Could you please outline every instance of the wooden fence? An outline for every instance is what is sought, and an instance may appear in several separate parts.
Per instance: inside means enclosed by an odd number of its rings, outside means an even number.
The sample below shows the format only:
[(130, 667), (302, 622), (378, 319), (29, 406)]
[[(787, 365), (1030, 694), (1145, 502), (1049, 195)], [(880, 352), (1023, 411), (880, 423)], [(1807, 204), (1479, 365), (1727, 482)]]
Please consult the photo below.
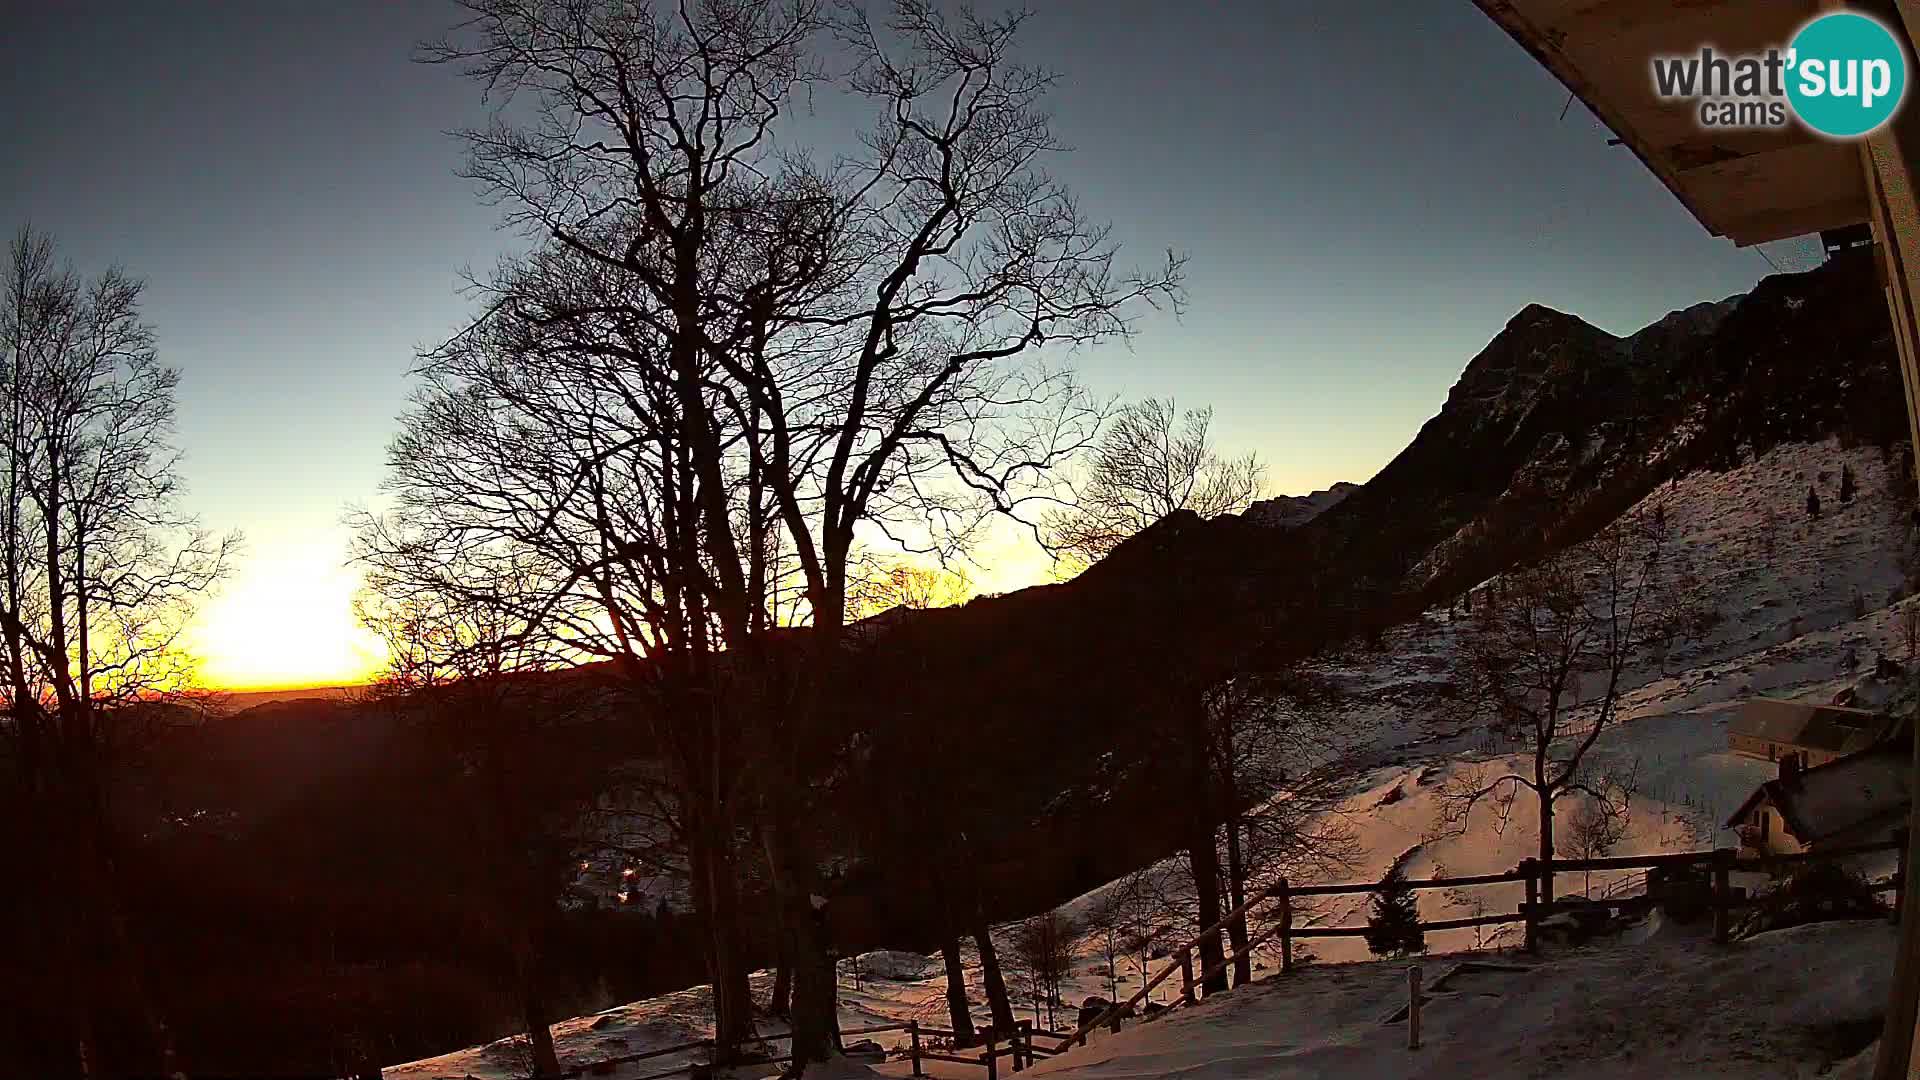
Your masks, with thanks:
[[(1497, 874), (1403, 881), (1408, 890), (1473, 887), (1523, 881), (1526, 895), (1518, 911), (1419, 923), (1424, 932), (1524, 923), (1524, 944), (1529, 951), (1537, 946), (1539, 921), (1557, 912), (1601, 908), (1619, 908), (1650, 902), (1646, 896), (1605, 895), (1600, 899), (1558, 900), (1540, 895), (1542, 884), (1555, 875), (1593, 871), (1701, 868), (1708, 870), (1714, 939), (1725, 944), (1730, 938), (1732, 913), (1752, 903), (1733, 890), (1729, 876), (1736, 871), (1774, 872), (1801, 863), (1836, 860), (1886, 851), (1898, 851), (1898, 870), (1875, 890), (1893, 892), (1893, 917), (1897, 922), (1903, 900), (1907, 853), (1906, 837), (1903, 829), (1891, 840), (1787, 855), (1741, 858), (1733, 848), (1651, 855), (1569, 860), (1526, 859), (1514, 871)], [(1089, 1033), (1103, 1026), (1118, 1032), (1123, 1018), (1134, 1015), (1141, 1003), (1177, 970), (1181, 975), (1181, 992), (1172, 1007), (1192, 1004), (1200, 998), (1198, 986), (1277, 937), (1283, 974), (1293, 970), (1293, 941), (1303, 939), (1365, 936), (1367, 926), (1295, 927), (1294, 900), (1304, 897), (1380, 892), (1386, 883), (1374, 882), (1292, 886), (1284, 878), (1253, 896), (1170, 954), (1170, 961), (1126, 1001), (1114, 1004), (1071, 1034), (1053, 1053), (1086, 1043)], [(1222, 932), (1268, 900), (1276, 901), (1276, 916), (1269, 929), (1248, 938), (1247, 944), (1195, 976), (1194, 957), (1210, 934), (1216, 942)]]
[[(1089, 1033), (1104, 1026), (1118, 1032), (1123, 1018), (1133, 1015), (1150, 993), (1177, 972), (1181, 975), (1181, 993), (1171, 1007), (1195, 1004), (1206, 981), (1277, 938), (1283, 974), (1294, 970), (1294, 940), (1364, 936), (1367, 926), (1294, 926), (1294, 902), (1297, 898), (1380, 892), (1386, 884), (1375, 882), (1291, 886), (1284, 878), (1254, 895), (1169, 955), (1171, 960), (1125, 1002), (1116, 1003), (1071, 1032), (1048, 1031), (1021, 1020), (1013, 1032), (986, 1032), (978, 1053), (947, 1052), (926, 1047), (922, 1038), (956, 1039), (955, 1032), (910, 1021), (843, 1030), (842, 1037), (904, 1031), (909, 1039), (901, 1054), (912, 1062), (913, 1076), (923, 1076), (923, 1062), (934, 1061), (982, 1067), (988, 1080), (998, 1080), (1001, 1061), (1008, 1061), (1013, 1073), (1087, 1042)], [(1525, 884), (1525, 899), (1515, 912), (1419, 923), (1428, 932), (1520, 923), (1525, 925), (1524, 945), (1531, 950), (1537, 945), (1539, 921), (1557, 912), (1602, 908), (1613, 909), (1651, 902), (1650, 896), (1604, 895), (1600, 899), (1556, 900), (1540, 897), (1541, 882), (1554, 875), (1597, 871), (1707, 868), (1716, 942), (1729, 941), (1732, 913), (1753, 903), (1733, 890), (1729, 876), (1736, 871), (1774, 872), (1794, 865), (1890, 851), (1898, 851), (1898, 871), (1875, 890), (1893, 892), (1893, 917), (1897, 922), (1903, 901), (1907, 850), (1904, 829), (1891, 840), (1788, 855), (1742, 858), (1731, 848), (1666, 854), (1549, 861), (1526, 859), (1515, 870), (1497, 874), (1404, 881), (1409, 890), (1464, 888), (1519, 882)], [(1273, 923), (1240, 948), (1195, 975), (1194, 962), (1202, 942), (1211, 934), (1217, 942), (1227, 928), (1269, 900), (1277, 906)], [(582, 1064), (562, 1071), (557, 1080), (609, 1074), (623, 1065), (704, 1049), (711, 1062), (714, 1042), (707, 1039)], [(707, 1062), (692, 1062), (641, 1077), (645, 1080), (704, 1074), (715, 1067)], [(756, 1037), (761, 1046), (791, 1038), (785, 1033)], [(790, 1061), (791, 1054), (765, 1058), (775, 1064)], [(1060, 1040), (1050, 1048), (1036, 1039)]]
[[(912, 1076), (924, 1076), (923, 1062), (937, 1061), (982, 1067), (989, 1080), (997, 1080), (1001, 1061), (1010, 1059), (1011, 1072), (1022, 1072), (1040, 1057), (1058, 1053), (1036, 1042), (1034, 1037), (1066, 1039), (1072, 1034), (1035, 1028), (1030, 1021), (1019, 1021), (1011, 1034), (987, 1030), (977, 1054), (946, 1052), (928, 1047), (922, 1038), (957, 1039), (955, 1031), (909, 1021), (844, 1029), (839, 1034), (844, 1037), (900, 1032), (907, 1033), (907, 1045), (897, 1053), (912, 1063)], [(621, 1066), (681, 1053), (705, 1051), (710, 1061), (687, 1063), (643, 1076), (638, 1080), (663, 1080), (670, 1077), (700, 1074), (717, 1067), (710, 1063), (714, 1046), (713, 1039), (704, 1039), (574, 1066), (557, 1073), (555, 1080), (575, 1080), (582, 1077), (610, 1074)], [(757, 1036), (751, 1041), (762, 1046), (790, 1039), (790, 1033)], [(776, 1064), (789, 1063), (791, 1055), (767, 1055), (763, 1060)]]

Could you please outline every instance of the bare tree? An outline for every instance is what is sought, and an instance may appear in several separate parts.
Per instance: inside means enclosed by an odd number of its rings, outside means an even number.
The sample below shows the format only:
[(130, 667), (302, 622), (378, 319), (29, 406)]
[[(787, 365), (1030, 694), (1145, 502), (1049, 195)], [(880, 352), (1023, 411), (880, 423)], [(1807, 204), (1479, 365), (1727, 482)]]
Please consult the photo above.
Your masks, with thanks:
[[(1185, 921), (1193, 934), (1205, 930), (1283, 877), (1295, 881), (1349, 869), (1359, 853), (1354, 830), (1338, 808), (1348, 793), (1359, 741), (1343, 722), (1333, 689), (1300, 668), (1265, 674), (1247, 674), (1178, 699), (1192, 704), (1175, 711), (1176, 722), (1159, 729), (1153, 755), (1182, 808), (1184, 873), (1142, 875), (1136, 886), (1167, 918)], [(1225, 992), (1231, 979), (1251, 980), (1250, 930), (1272, 911), (1257, 905), (1225, 925), (1226, 940), (1238, 959), (1229, 967), (1220, 934), (1199, 934), (1197, 949), (1206, 993)]]
[(1085, 931), (1083, 924), (1055, 910), (1050, 910), (1031, 917), (1016, 925), (1011, 936), (1011, 953), (1017, 969), (1027, 978), (1037, 1026), (1044, 1006), (1047, 1028), (1054, 1028), (1063, 984), (1071, 974)]
[[(545, 674), (573, 659), (548, 636), (534, 632), (525, 619), (529, 599), (554, 592), (539, 561), (505, 552), (445, 553), (416, 547), (404, 554), (390, 548), (372, 554), (364, 590), (356, 606), (361, 622), (387, 646), (388, 666), (374, 685), (372, 697), (424, 731), (463, 769), (469, 813), (475, 824), (475, 855), (486, 862), (494, 912), (507, 933), (533, 1077), (551, 1077), (560, 1073), (545, 990), (545, 931), (575, 859), (571, 830), (554, 822), (588, 790), (577, 762), (562, 762), (571, 702)], [(371, 532), (360, 543), (379, 538)]]
[(1253, 454), (1229, 459), (1217, 453), (1210, 438), (1211, 408), (1179, 411), (1174, 399), (1151, 399), (1123, 406), (1107, 425), (1070, 505), (1044, 514), (1042, 541), (1071, 573), (1098, 561), (1125, 539), (1178, 510), (1190, 510), (1205, 518), (1244, 510), (1261, 494), (1265, 468)]
[[(1222, 879), (1227, 907), (1238, 910), (1252, 896), (1286, 878), (1293, 880), (1327, 876), (1352, 868), (1361, 854), (1356, 832), (1339, 808), (1349, 793), (1359, 743), (1345, 723), (1334, 688), (1299, 669), (1265, 676), (1245, 676), (1217, 686), (1208, 694), (1207, 711), (1212, 731), (1206, 743), (1210, 759), (1211, 800), (1220, 822)], [(1244, 915), (1228, 923), (1228, 938), (1236, 958), (1233, 972), (1236, 985), (1251, 980), (1249, 919)]]
[(1579, 793), (1612, 807), (1625, 788), (1594, 770), (1589, 755), (1600, 736), (1616, 722), (1624, 678), (1637, 654), (1695, 614), (1687, 608), (1687, 593), (1669, 586), (1686, 575), (1669, 549), (1669, 531), (1649, 514), (1619, 518), (1588, 541), (1555, 550), (1504, 575), (1501, 606), (1463, 628), (1456, 659), (1456, 711), (1522, 742), (1528, 762), (1521, 772), (1485, 766), (1462, 771), (1441, 790), (1441, 826), (1466, 830), (1471, 813), (1484, 802), (1491, 803), (1503, 828), (1521, 791), (1532, 793), (1538, 813), (1539, 857), (1545, 867), (1544, 894), (1551, 901), (1551, 861), (1556, 850), (1555, 805), (1565, 795)]
[[(632, 522), (593, 512), (579, 582), (646, 551), (662, 591), (680, 594), (702, 643), (690, 655), (727, 654), (726, 695), (704, 659), (691, 679), (725, 731), (751, 740), (751, 768), (717, 771), (752, 784), (751, 798), (699, 803), (755, 808), (792, 966), (796, 1072), (831, 1053), (834, 989), (824, 885), (810, 821), (820, 795), (802, 769), (849, 612), (849, 581), (861, 529), (928, 551), (965, 542), (986, 513), (1021, 513), (1051, 469), (1087, 442), (1097, 412), (1067, 374), (1041, 363), (1037, 352), (1126, 336), (1135, 305), (1179, 301), (1179, 262), (1131, 276), (1115, 271), (1116, 247), (1037, 162), (1060, 148), (1041, 105), (1052, 78), (1011, 55), (1022, 14), (991, 20), (904, 0), (883, 23), (811, 0), (717, 0), (674, 8), (603, 0), (464, 0), (473, 18), (426, 52), (523, 107), (468, 135), (472, 176), (545, 246), (489, 283), (486, 324), (509, 324), (523, 340), (504, 355), (566, 366), (568, 387), (585, 377), (605, 403), (581, 413), (614, 454), (639, 444), (658, 449), (668, 470), (649, 498), (668, 535), (656, 546), (628, 536)], [(839, 90), (876, 117), (859, 154), (826, 165), (775, 145), (789, 103), (811, 92)], [(805, 664), (765, 643), (779, 572), (769, 550), (794, 574), (794, 615), (812, 627)], [(598, 451), (555, 473), (566, 499), (589, 506), (597, 495), (581, 473), (602, 469)], [(612, 624), (635, 626), (652, 604), (635, 593), (607, 603)], [(537, 416), (554, 402), (550, 382), (526, 382), (523, 409)], [(504, 520), (537, 535), (554, 515), (515, 505)], [(844, 79), (828, 79), (827, 56), (851, 64)], [(450, 376), (442, 386), (456, 402), (467, 376)]]
[(1095, 900), (1086, 913), (1083, 922), (1087, 936), (1092, 938), (1101, 958), (1101, 973), (1107, 981), (1107, 995), (1110, 1002), (1119, 1002), (1120, 962), (1129, 956), (1131, 941), (1137, 913), (1137, 894), (1130, 886), (1134, 879), (1128, 878), (1111, 885)]
[(132, 750), (130, 717), (190, 691), (194, 667), (178, 641), (196, 601), (224, 577), (237, 537), (212, 538), (178, 508), (178, 453), (172, 442), (178, 372), (159, 362), (154, 331), (140, 319), (143, 283), (115, 269), (90, 280), (58, 264), (52, 239), (22, 229), (0, 274), (0, 349), (0, 437), (5, 447), (4, 500), (0, 504), (0, 650), (3, 732), (19, 772), (25, 875), (49, 901), (33, 950), (68, 949), (53, 961), (73, 990), (66, 1031), (48, 1037), (64, 1043), (59, 1071), (100, 1069), (93, 1030), (116, 987), (147, 1027), (149, 1059), (125, 1070), (171, 1074), (172, 1039), (151, 1004), (118, 901), (117, 838), (109, 809), (114, 764)]
[[(1634, 786), (1631, 780), (1608, 779), (1607, 786), (1610, 790), (1606, 798), (1585, 797), (1581, 799), (1568, 821), (1567, 828), (1558, 841), (1558, 853), (1570, 860), (1589, 860), (1605, 857), (1625, 835)], [(1591, 899), (1591, 868), (1584, 871), (1583, 895)]]
[(928, 567), (900, 560), (870, 557), (852, 579), (848, 606), (850, 618), (863, 618), (896, 609), (915, 611), (963, 604), (973, 595), (972, 580), (962, 569)]

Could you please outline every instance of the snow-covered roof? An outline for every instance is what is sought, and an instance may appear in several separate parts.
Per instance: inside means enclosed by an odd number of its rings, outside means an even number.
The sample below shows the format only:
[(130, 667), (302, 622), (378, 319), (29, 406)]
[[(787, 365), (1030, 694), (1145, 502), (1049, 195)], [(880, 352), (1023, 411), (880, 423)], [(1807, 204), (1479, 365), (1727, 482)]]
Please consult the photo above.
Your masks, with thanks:
[(1867, 749), (1882, 738), (1889, 726), (1887, 718), (1867, 710), (1765, 698), (1754, 698), (1745, 702), (1729, 727), (1729, 734), (1749, 737), (1811, 749), (1845, 754)]
[(1912, 800), (1911, 758), (1906, 747), (1895, 741), (1761, 784), (1727, 822), (1730, 828), (1740, 823), (1753, 808), (1764, 801), (1776, 808), (1793, 834), (1804, 842), (1813, 842), (1904, 810)]

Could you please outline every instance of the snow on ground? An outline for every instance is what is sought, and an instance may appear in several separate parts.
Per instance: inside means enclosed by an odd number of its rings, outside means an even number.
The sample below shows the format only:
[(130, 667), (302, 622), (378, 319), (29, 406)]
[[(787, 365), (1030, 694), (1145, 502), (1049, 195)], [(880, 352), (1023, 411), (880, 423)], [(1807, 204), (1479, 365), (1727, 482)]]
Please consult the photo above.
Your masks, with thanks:
[[(1034, 1071), (1098, 1077), (1383, 1076), (1803, 1076), (1821, 1059), (1808, 1032), (1880, 1006), (1890, 941), (1883, 927), (1826, 925), (1768, 935), (1726, 951), (1651, 929), (1612, 946), (1570, 954), (1492, 990), (1482, 974), (1428, 1013), (1429, 1049), (1409, 1055), (1402, 1030), (1379, 1022), (1404, 997), (1403, 964), (1367, 963), (1359, 938), (1314, 939), (1301, 945), (1316, 960), (1295, 977), (1262, 980), (1204, 1007), (1128, 1031)], [(1619, 723), (1593, 749), (1601, 770), (1633, 770), (1639, 781), (1627, 834), (1612, 854), (1637, 854), (1731, 845), (1720, 824), (1773, 767), (1727, 752), (1726, 726), (1741, 699), (1756, 694), (1823, 702), (1846, 690), (1868, 705), (1886, 701), (1893, 689), (1868, 675), (1878, 654), (1906, 661), (1900, 548), (1908, 525), (1887, 497), (1888, 472), (1877, 452), (1830, 443), (1787, 445), (1728, 473), (1695, 473), (1650, 495), (1641, 508), (1661, 505), (1719, 620), (1706, 635), (1631, 673)], [(1510, 870), (1537, 848), (1533, 807), (1520, 802), (1503, 830), (1491, 810), (1477, 810), (1465, 832), (1438, 832), (1440, 786), (1466, 769), (1517, 764), (1514, 747), (1435, 722), (1428, 690), (1450, 671), (1453, 635), (1449, 613), (1438, 609), (1388, 635), (1385, 648), (1326, 668), (1352, 695), (1351, 726), (1372, 734), (1370, 762), (1339, 811), (1354, 828), (1363, 854), (1341, 881), (1376, 881), (1400, 859), (1412, 877), (1485, 875)], [(710, 998), (698, 987), (555, 1025), (564, 1064), (583, 1063), (710, 1035)], [(917, 1019), (945, 1026), (944, 975), (937, 957), (875, 952), (841, 965), (842, 1028)], [(387, 1070), (394, 1078), (523, 1076), (509, 1041)], [(1518, 909), (1520, 884), (1417, 893), (1427, 921)], [(1365, 895), (1330, 897), (1296, 915), (1309, 926), (1364, 923)], [(1430, 933), (1429, 950), (1441, 954), (1512, 942), (1516, 927)], [(1061, 996), (1068, 1005), (1113, 992), (1089, 948)], [(1836, 494), (1842, 465), (1852, 466), (1860, 494), (1844, 507)], [(1126, 997), (1140, 985), (1139, 962), (1120, 963), (1118, 993)], [(634, 1064), (615, 1077), (647, 1076), (677, 1063), (667, 1057)], [(985, 1022), (978, 971), (968, 955), (969, 997)], [(1809, 484), (1820, 490), (1824, 515), (1809, 521), (1803, 508)], [(1582, 875), (1556, 880), (1561, 895), (1590, 887)], [(1593, 875), (1592, 890), (1615, 887), (1618, 873)], [(1097, 890), (1064, 906), (1076, 914), (1103, 892)], [(772, 976), (759, 972), (754, 985), (764, 1000)], [(1434, 976), (1451, 963), (1435, 956), (1427, 964)], [(1654, 935), (1662, 948), (1628, 943)], [(1071, 1010), (1054, 1021), (1070, 1029)]]
[(1446, 979), (1451, 961), (1428, 959), (1423, 964), (1428, 983), (1442, 982), (1422, 1011), (1422, 1049), (1408, 1050), (1405, 1021), (1389, 1022), (1407, 1001), (1405, 962), (1315, 965), (1239, 988), (1208, 1003), (1132, 1027), (1040, 1064), (1029, 1075), (1094, 1079), (1174, 1076), (1192, 1080), (1466, 1077), (1488, 1080), (1611, 1078), (1782, 1078), (1815, 1076), (1835, 1062), (1855, 1057), (1877, 1033), (1891, 973), (1895, 928), (1876, 920), (1803, 926), (1720, 947), (1697, 936), (1666, 936), (1658, 946), (1622, 942), (1571, 950), (1543, 959), (1503, 953), (1485, 958), (1491, 964), (1530, 968), (1523, 971), (1467, 971)]

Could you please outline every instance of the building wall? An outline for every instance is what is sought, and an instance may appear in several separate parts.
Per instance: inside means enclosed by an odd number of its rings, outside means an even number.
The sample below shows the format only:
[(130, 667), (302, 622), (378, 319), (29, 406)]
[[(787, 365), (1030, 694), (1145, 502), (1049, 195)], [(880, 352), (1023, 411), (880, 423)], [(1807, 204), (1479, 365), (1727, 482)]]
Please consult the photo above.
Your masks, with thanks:
[(1785, 821), (1771, 804), (1762, 801), (1741, 824), (1742, 852), (1749, 855), (1779, 855), (1796, 854), (1806, 850), (1807, 845), (1802, 843), (1790, 832)]
[(1762, 760), (1777, 761), (1789, 754), (1799, 754), (1804, 768), (1825, 764), (1846, 755), (1828, 750), (1806, 748), (1787, 743), (1774, 742), (1750, 736), (1729, 733), (1729, 747), (1733, 752)]

